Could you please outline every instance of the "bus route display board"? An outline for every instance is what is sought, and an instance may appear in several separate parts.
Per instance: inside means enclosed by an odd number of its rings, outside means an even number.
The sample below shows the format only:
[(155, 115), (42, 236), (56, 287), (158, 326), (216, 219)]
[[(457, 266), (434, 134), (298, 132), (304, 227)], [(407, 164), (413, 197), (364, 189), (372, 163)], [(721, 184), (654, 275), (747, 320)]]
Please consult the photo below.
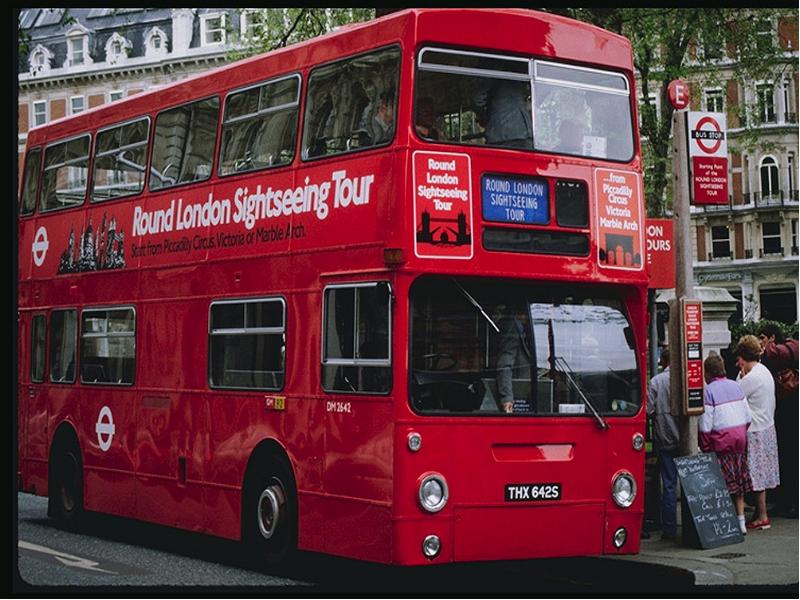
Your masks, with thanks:
[(682, 299), (681, 304), (682, 327), (684, 342), (685, 392), (684, 397), (683, 414), (690, 415), (702, 414), (704, 410), (703, 385), (704, 386), (702, 352), (702, 303), (697, 300)]
[(734, 507), (729, 494), (716, 456), (712, 453), (700, 453), (696, 455), (676, 458), (675, 462), (682, 489), (681, 509), (682, 513), (682, 544), (685, 546), (705, 549), (742, 542), (744, 538), (740, 530)]

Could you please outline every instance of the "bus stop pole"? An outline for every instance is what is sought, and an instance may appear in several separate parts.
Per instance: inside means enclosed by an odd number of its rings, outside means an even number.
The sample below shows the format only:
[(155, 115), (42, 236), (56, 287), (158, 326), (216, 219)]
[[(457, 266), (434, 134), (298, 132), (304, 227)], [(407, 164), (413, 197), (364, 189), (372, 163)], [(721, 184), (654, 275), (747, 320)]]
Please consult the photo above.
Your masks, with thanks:
[(698, 447), (697, 425), (698, 417), (686, 415), (683, 405), (687, 392), (685, 347), (681, 315), (682, 299), (693, 299), (694, 293), (692, 263), (692, 247), (690, 217), (687, 127), (686, 126), (688, 110), (675, 110), (673, 114), (673, 211), (675, 223), (674, 236), (675, 245), (676, 277), (675, 298), (669, 304), (670, 383), (672, 406), (672, 414), (678, 417), (680, 440), (680, 456), (696, 455)]

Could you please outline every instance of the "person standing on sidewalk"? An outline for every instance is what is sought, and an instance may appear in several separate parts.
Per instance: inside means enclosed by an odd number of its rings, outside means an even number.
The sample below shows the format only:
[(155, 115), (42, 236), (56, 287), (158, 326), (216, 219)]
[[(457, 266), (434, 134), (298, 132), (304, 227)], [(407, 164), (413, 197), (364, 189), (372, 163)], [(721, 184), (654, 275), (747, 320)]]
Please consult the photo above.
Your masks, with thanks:
[(653, 435), (657, 453), (662, 484), (661, 505), (662, 539), (675, 539), (677, 532), (677, 471), (674, 460), (678, 453), (680, 444), (677, 422), (671, 413), (671, 401), (668, 347), (661, 350), (659, 363), (663, 368), (662, 372), (651, 378), (648, 389), (647, 413), (653, 424)]
[(700, 448), (703, 452), (714, 452), (718, 458), (727, 489), (733, 500), (740, 529), (743, 534), (747, 533), (744, 512), (744, 494), (752, 489), (747, 461), (747, 430), (752, 418), (744, 391), (736, 382), (726, 378), (724, 362), (720, 356), (712, 352), (704, 361), (704, 376), (706, 384), (704, 391), (704, 411), (698, 421), (698, 440)]
[(775, 422), (778, 448), (781, 483), (777, 490), (777, 502), (774, 511), (782, 516), (793, 518), (797, 518), (798, 501), (798, 393), (797, 381), (798, 361), (798, 341), (789, 337), (785, 339), (780, 328), (771, 322), (761, 326), (758, 337), (762, 348), (761, 362), (772, 374), (775, 380), (776, 405)]
[(770, 529), (766, 503), (766, 490), (774, 488), (780, 484), (777, 442), (774, 420), (775, 406), (775, 385), (772, 375), (766, 367), (760, 363), (761, 347), (758, 339), (753, 335), (746, 335), (741, 337), (734, 352), (740, 372), (737, 381), (745, 393), (752, 416), (752, 422), (747, 434), (747, 458), (753, 490), (756, 494), (757, 506), (752, 520), (746, 524), (748, 529)]

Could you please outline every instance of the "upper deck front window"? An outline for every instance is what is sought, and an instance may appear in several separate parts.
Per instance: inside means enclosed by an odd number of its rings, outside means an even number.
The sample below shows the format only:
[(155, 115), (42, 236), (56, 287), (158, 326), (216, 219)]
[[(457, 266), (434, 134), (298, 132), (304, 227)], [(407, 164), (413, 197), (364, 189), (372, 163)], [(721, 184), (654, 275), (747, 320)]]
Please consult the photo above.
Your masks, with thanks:
[(415, 129), (421, 138), (431, 141), (525, 149), (627, 162), (633, 157), (633, 134), (628, 81), (623, 74), (545, 61), (482, 53), (426, 48), (419, 53), (416, 94)]

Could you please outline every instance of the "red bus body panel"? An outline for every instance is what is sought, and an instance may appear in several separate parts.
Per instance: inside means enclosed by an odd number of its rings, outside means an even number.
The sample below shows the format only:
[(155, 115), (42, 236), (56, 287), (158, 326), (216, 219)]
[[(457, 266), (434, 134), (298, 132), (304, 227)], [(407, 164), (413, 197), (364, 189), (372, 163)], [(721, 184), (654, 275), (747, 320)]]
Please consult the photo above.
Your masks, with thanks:
[[(589, 225), (590, 253), (584, 257), (486, 252), (478, 239), (482, 224), (479, 196), (481, 173), (494, 172), (543, 177), (586, 181), (590, 191), (590, 224), (596, 223), (593, 177), (597, 167), (640, 173), (638, 139), (633, 160), (625, 164), (514, 151), (421, 142), (411, 131), (415, 52), (426, 44), (541, 57), (623, 71), (634, 89), (630, 43), (623, 38), (572, 20), (525, 10), (407, 10), (208, 73), (29, 131), (29, 149), (148, 114), (154, 124), (157, 111), (242, 87), (284, 74), (301, 73), (304, 89), (313, 66), (392, 44), (402, 48), (396, 137), (389, 147), (307, 162), (298, 157), (287, 167), (221, 178), (214, 175), (206, 182), (19, 219), (19, 271), (20, 345), (19, 404), (20, 468), (24, 489), (46, 495), (48, 453), (58, 426), (70, 426), (77, 434), (83, 458), (85, 508), (238, 539), (241, 533), (242, 486), (250, 457), (262, 442), (272, 441), (288, 455), (297, 485), (299, 546), (303, 549), (374, 561), (409, 565), (431, 563), (420, 551), (424, 537), (436, 533), (443, 543), (437, 562), (638, 552), (643, 508), (642, 494), (625, 510), (611, 500), (611, 479), (619, 470), (629, 470), (643, 487), (644, 453), (632, 448), (633, 435), (644, 432), (644, 404), (634, 417), (608, 417), (609, 430), (600, 430), (593, 418), (503, 418), (420, 416), (409, 402), (409, 288), (423, 273), (521, 278), (547, 283), (595, 284), (622, 296), (633, 328), (644, 398), (646, 275), (644, 270), (614, 271), (598, 267), (595, 225)], [(31, 383), (29, 367), (31, 317), (56, 307), (87, 308), (132, 305), (136, 312), (136, 372), (133, 386)], [(393, 290), (392, 387), (388, 395), (329, 394), (322, 391), (320, 367), (322, 291), (327, 284), (387, 280)], [(211, 389), (208, 379), (210, 301), (249, 297), (281, 297), (286, 303), (286, 382), (279, 392)], [(470, 260), (419, 259), (414, 253), (413, 160), (416, 151), (469, 155), (474, 253)], [(234, 217), (237, 196), (261, 189), (287, 190), (327, 182), (333, 185), (326, 218), (305, 211), (248, 227)], [(124, 237), (126, 268), (77, 274), (56, 274), (72, 234), (113, 221)], [(182, 207), (226, 199), (234, 212), (227, 223), (136, 236), (136, 214), (170, 211), (180, 221)], [(560, 481), (564, 495), (557, 501), (510, 505), (502, 498), (505, 483)], [(446, 475), (451, 499), (440, 513), (423, 512), (417, 497), (420, 476), (432, 470)], [(115, 431), (110, 449), (103, 451), (97, 427), (102, 407), (112, 410)], [(49, 246), (42, 265), (34, 264), (32, 248), (38, 229), (45, 228)], [(612, 546), (612, 533), (621, 526), (630, 533), (622, 550)], [(412, 430), (423, 435), (422, 450), (410, 452), (406, 438)], [(402, 250), (402, 265), (384, 263), (385, 248)], [(367, 199), (333, 207), (335, 193)], [(271, 409), (267, 396), (285, 396), (285, 410)]]

